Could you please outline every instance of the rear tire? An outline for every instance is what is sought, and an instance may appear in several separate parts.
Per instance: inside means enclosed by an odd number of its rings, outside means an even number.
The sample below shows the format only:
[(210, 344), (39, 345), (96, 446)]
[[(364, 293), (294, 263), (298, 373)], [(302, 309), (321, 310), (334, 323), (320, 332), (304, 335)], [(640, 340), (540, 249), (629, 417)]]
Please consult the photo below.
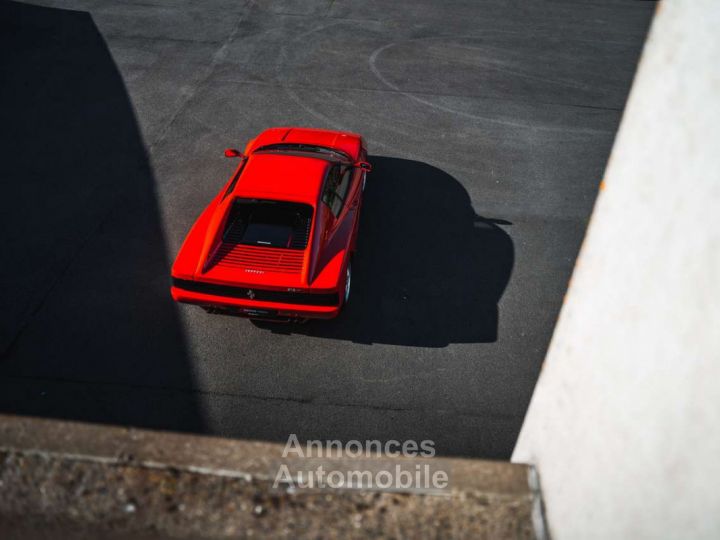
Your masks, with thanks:
[(346, 268), (346, 277), (344, 289), (343, 302), (343, 307), (347, 304), (349, 300), (351, 289), (351, 281), (352, 275), (351, 268), (351, 264), (349, 261)]

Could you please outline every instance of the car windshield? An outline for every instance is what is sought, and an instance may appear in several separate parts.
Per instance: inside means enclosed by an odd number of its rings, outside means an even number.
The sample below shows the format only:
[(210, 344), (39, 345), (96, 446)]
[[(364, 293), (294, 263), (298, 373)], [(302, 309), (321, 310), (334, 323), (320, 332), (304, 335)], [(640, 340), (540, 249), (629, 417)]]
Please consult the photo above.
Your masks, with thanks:
[(306, 152), (323, 154), (330, 157), (340, 158), (344, 160), (350, 160), (350, 157), (345, 153), (339, 150), (321, 146), (313, 145), (290, 143), (281, 143), (277, 144), (267, 145), (256, 150), (256, 152), (272, 151), (273, 152)]
[(280, 201), (248, 199), (237, 199), (233, 205), (223, 237), (225, 243), (296, 249), (303, 249), (307, 246), (313, 210), (310, 205)]

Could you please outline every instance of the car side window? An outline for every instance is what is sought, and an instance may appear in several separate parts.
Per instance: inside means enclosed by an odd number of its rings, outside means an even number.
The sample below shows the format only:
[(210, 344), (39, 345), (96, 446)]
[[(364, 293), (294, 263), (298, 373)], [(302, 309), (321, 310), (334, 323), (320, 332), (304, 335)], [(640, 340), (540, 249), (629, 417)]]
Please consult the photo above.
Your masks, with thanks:
[(341, 168), (339, 164), (334, 164), (328, 174), (322, 200), (329, 206), (334, 216), (338, 217), (341, 211), (348, 193), (351, 181), (352, 173), (352, 169), (348, 167)]
[(343, 202), (345, 201), (347, 196), (350, 185), (351, 180), (352, 170), (350, 167), (345, 167), (342, 173), (340, 181), (338, 186), (336, 190), (337, 195), (341, 198)]
[(332, 208), (333, 203), (335, 196), (335, 188), (338, 182), (339, 173), (339, 169), (338, 165), (333, 165), (328, 172), (323, 189), (322, 200), (328, 207)]

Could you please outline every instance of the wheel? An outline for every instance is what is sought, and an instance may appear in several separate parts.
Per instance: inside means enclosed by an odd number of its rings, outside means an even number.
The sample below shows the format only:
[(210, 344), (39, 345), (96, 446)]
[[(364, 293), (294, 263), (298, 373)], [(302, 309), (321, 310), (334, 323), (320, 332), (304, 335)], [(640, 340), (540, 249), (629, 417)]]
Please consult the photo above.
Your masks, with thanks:
[(362, 192), (364, 192), (366, 187), (366, 181), (367, 173), (365, 172), (363, 172), (363, 179), (362, 188)]
[(350, 295), (351, 287), (351, 275), (352, 277), (351, 269), (351, 265), (349, 261), (346, 270), (346, 278), (344, 290), (343, 306), (348, 303)]

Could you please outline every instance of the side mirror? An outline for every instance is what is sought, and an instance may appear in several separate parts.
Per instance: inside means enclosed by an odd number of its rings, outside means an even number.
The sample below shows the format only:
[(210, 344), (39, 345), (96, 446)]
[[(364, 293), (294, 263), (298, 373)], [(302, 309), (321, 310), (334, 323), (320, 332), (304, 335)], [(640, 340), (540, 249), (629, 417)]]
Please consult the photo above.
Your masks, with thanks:
[(355, 167), (357, 167), (361, 168), (368, 172), (372, 172), (372, 168), (371, 164), (365, 161), (359, 161), (354, 164)]
[(224, 152), (225, 157), (230, 158), (240, 158), (244, 157), (242, 153), (236, 149), (231, 148), (227, 148)]

